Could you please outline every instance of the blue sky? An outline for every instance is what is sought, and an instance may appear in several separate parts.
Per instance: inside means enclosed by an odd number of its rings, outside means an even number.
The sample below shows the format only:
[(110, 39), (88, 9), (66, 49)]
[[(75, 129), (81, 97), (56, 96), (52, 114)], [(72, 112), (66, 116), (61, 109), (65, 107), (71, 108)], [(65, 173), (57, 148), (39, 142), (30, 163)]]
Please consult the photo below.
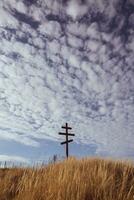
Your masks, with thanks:
[(67, 121), (72, 128), (75, 134), (74, 143), (70, 145), (70, 154), (77, 156), (104, 156), (120, 158), (134, 158), (134, 66), (134, 4), (133, 0), (113, 0), (109, 1), (99, 0), (70, 0), (66, 1), (50, 0), (40, 0), (36, 1), (24, 0), (4, 0), (0, 2), (0, 161), (8, 160), (28, 163), (39, 160), (47, 160), (55, 154), (62, 156), (64, 155), (64, 148), (59, 143), (64, 140), (58, 133)]

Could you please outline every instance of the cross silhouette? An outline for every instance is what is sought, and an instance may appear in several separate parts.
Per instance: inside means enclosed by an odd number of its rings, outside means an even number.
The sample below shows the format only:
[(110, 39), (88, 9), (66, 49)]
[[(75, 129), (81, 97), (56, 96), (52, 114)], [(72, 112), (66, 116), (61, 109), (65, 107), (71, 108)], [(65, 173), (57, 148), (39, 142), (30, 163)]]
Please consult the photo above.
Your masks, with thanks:
[(68, 134), (68, 130), (71, 130), (72, 128), (68, 126), (68, 123), (66, 123), (65, 126), (62, 126), (63, 129), (65, 129), (65, 133), (63, 132), (59, 132), (60, 135), (65, 135), (66, 137), (66, 141), (62, 142), (61, 141), (61, 145), (66, 144), (66, 156), (68, 159), (69, 153), (69, 151), (68, 144), (74, 140), (72, 139), (68, 140), (68, 136), (75, 136), (75, 134), (69, 133)]

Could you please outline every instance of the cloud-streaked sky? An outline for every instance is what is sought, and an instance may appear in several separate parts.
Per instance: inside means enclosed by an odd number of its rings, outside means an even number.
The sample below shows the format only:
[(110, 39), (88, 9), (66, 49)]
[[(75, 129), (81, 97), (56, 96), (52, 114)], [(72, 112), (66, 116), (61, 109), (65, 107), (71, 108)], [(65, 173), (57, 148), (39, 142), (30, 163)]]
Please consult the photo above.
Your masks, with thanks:
[[(64, 154), (64, 149), (59, 144), (63, 139), (58, 134), (63, 124), (67, 121), (73, 128), (73, 132), (76, 133), (74, 146), (78, 155), (95, 155), (121, 157), (129, 157), (134, 158), (134, 0), (113, 0), (109, 1), (105, 0), (65, 0), (4, 0), (0, 2), (0, 139), (4, 145), (0, 149), (0, 160), (7, 159), (20, 160), (29, 162), (30, 157), (34, 156), (38, 159), (37, 154), (44, 155), (44, 159), (48, 158), (49, 154), (59, 153)], [(80, 149), (76, 146), (79, 144)]]

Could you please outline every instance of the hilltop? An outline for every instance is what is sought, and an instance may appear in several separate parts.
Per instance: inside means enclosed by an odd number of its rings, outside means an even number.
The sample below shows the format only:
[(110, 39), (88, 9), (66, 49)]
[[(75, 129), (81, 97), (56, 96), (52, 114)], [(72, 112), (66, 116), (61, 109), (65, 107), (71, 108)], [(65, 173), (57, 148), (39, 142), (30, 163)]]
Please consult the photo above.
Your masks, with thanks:
[(0, 200), (134, 200), (134, 167), (133, 163), (128, 162), (108, 160), (95, 158), (87, 158), (79, 160), (72, 158), (67, 159), (69, 160), (62, 161), (55, 163), (50, 164), (47, 166), (42, 165), (41, 167), (25, 168), (20, 168), (16, 167), (4, 169), (0, 169)]

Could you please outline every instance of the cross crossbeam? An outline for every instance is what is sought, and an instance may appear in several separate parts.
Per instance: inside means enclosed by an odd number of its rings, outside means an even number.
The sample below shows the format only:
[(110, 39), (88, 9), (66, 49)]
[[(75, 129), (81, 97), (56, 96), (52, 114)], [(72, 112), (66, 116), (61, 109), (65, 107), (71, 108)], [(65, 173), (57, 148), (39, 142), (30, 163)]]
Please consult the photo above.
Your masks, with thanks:
[[(66, 135), (66, 133), (60, 132), (59, 131), (59, 135)], [(75, 134), (69, 133), (68, 132), (68, 136), (75, 136)]]
[(72, 142), (73, 140), (74, 139), (70, 139), (70, 140), (62, 142), (61, 141), (61, 145)]
[[(63, 129), (70, 129), (71, 130), (73, 128), (66, 126), (62, 126)], [(67, 123), (66, 122), (66, 124), (67, 124)]]
[(76, 135), (72, 133), (68, 133), (68, 129), (69, 130), (73, 129), (67, 125), (69, 124), (67, 122), (66, 125), (61, 127), (61, 128), (65, 129), (65, 132), (59, 132), (59, 135), (65, 135), (66, 137), (66, 141), (62, 142), (61, 141), (61, 145), (65, 144), (66, 146), (66, 156), (68, 159), (69, 153), (69, 151), (68, 144), (74, 140), (72, 139), (68, 140), (68, 136), (74, 136)]

